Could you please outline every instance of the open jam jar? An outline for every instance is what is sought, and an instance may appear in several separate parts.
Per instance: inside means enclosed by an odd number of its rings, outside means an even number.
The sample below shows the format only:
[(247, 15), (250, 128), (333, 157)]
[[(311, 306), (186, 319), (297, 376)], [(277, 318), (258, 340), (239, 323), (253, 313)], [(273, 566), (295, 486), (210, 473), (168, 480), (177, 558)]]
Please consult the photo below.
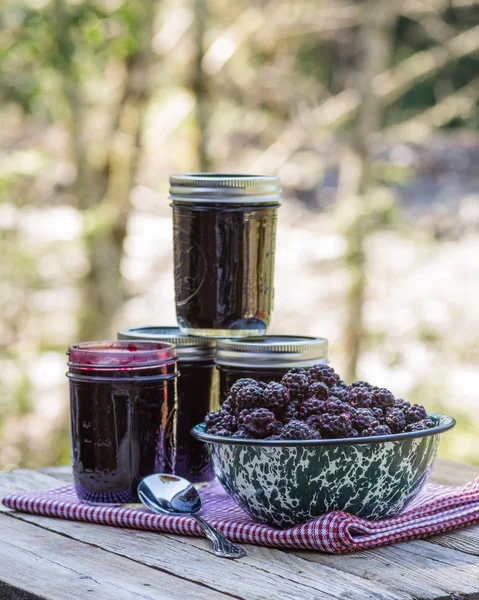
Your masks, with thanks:
[(175, 347), (167, 343), (116, 341), (76, 343), (69, 348), (68, 376), (70, 388), (72, 449), (74, 483), (79, 500), (94, 504), (117, 504), (139, 502), (136, 491), (139, 481), (145, 476), (160, 472), (171, 473), (175, 463), (176, 443), (176, 382), (177, 372)]
[(214, 361), (216, 344), (215, 339), (184, 335), (177, 327), (144, 326), (118, 330), (118, 339), (124, 339), (165, 341), (175, 344), (177, 350), (178, 366), (180, 374), (177, 383), (178, 408), (177, 417), (177, 441), (174, 473), (195, 483), (213, 480), (214, 474), (210, 463), (206, 445), (190, 436), (190, 431), (194, 426), (203, 421), (207, 413), (219, 407), (217, 372)]
[(225, 400), (232, 385), (240, 378), (250, 378), (263, 382), (278, 381), (293, 367), (310, 367), (316, 364), (328, 362), (328, 339), (300, 336), (269, 335), (261, 337), (254, 337), (240, 340), (230, 339), (217, 340), (216, 362), (220, 375), (220, 403)]
[(170, 176), (170, 197), (173, 209), (174, 239), (175, 292), (177, 320), (182, 333), (214, 337), (241, 337), (265, 334), (272, 313), (274, 290), (274, 263), (277, 209), (281, 198), (280, 180), (276, 177), (201, 173)]

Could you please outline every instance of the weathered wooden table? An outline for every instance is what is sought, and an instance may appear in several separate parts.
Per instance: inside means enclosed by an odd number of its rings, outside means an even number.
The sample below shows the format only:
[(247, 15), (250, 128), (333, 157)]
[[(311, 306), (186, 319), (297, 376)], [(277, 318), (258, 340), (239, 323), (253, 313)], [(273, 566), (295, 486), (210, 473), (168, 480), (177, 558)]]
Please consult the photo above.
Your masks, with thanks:
[[(159, 599), (202, 600), (255, 599), (259, 600), (380, 599), (479, 598), (479, 525), (449, 534), (341, 556), (328, 555), (311, 551), (282, 551), (247, 545), (248, 556), (238, 562), (214, 558), (206, 540), (75, 522), (11, 512), (3, 507), (0, 516), (0, 600), (89, 600), (155, 600)], [(70, 469), (60, 467), (35, 471), (21, 470), (0, 474), (0, 492), (2, 497), (10, 492), (56, 487), (71, 479)], [(438, 461), (432, 478), (437, 482), (459, 485), (479, 475), (478, 467), (442, 461)]]

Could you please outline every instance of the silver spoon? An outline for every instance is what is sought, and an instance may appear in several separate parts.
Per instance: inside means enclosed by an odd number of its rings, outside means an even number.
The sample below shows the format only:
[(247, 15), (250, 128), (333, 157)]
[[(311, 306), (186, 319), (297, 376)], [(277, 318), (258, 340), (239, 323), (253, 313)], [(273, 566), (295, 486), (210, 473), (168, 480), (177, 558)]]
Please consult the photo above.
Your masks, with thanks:
[(155, 474), (146, 477), (139, 483), (137, 491), (141, 502), (152, 511), (162, 514), (177, 516), (190, 516), (202, 525), (206, 535), (213, 543), (214, 554), (219, 557), (235, 559), (243, 557), (247, 554), (243, 549), (228, 540), (201, 517), (197, 513), (201, 511), (202, 503), (201, 498), (195, 487), (185, 479), (175, 475), (165, 474)]

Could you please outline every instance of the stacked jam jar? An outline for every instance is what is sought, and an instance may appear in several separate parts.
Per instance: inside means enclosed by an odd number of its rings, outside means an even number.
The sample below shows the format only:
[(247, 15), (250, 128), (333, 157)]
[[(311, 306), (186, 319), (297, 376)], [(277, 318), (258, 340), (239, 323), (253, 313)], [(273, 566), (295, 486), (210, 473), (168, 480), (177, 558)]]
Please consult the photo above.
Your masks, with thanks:
[(78, 495), (87, 502), (130, 502), (136, 500), (136, 486), (140, 478), (153, 472), (172, 472), (195, 482), (207, 481), (213, 478), (205, 447), (190, 436), (190, 429), (225, 398), (231, 385), (239, 378), (250, 377), (260, 380), (278, 379), (293, 366), (308, 366), (327, 361), (328, 342), (323, 338), (266, 335), (273, 308), (276, 225), (281, 196), (280, 180), (276, 177), (220, 174), (184, 174), (170, 177), (170, 197), (173, 214), (175, 296), (178, 327), (146, 326), (120, 329), (117, 342), (93, 342), (71, 346), (69, 353), (74, 474)]

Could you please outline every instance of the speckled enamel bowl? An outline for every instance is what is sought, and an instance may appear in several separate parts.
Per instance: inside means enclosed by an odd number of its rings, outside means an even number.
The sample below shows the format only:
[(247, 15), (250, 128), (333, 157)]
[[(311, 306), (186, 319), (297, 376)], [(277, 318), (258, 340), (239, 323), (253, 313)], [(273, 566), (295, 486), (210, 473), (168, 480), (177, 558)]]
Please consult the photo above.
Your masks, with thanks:
[(445, 415), (429, 413), (436, 426), (425, 431), (351, 439), (293, 441), (251, 440), (227, 438), (205, 433), (205, 423), (198, 425), (192, 430), (193, 437), (206, 443), (215, 473), (226, 491), (239, 505), (257, 521), (280, 527), (288, 527), (305, 522), (323, 513), (341, 510), (372, 520), (376, 520), (394, 516), (401, 512), (422, 489), (430, 472), (436, 455), (441, 434), (455, 425), (455, 420)]

